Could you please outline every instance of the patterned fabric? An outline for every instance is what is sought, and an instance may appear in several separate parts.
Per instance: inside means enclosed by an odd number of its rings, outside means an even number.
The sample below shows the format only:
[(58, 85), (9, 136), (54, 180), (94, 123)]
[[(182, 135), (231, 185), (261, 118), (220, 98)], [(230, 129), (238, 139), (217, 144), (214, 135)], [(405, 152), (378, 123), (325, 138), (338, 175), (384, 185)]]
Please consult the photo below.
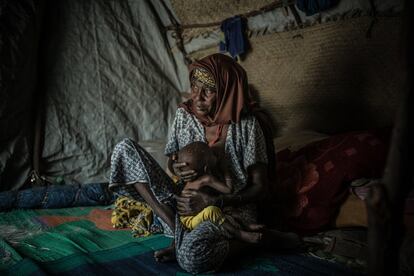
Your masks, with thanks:
[(109, 188), (117, 194), (130, 197), (140, 201), (144, 201), (133, 186), (136, 182), (143, 183), (149, 183), (149, 185), (156, 198), (161, 202), (172, 202), (173, 182), (150, 154), (149, 154), (133, 140), (129, 139), (125, 139), (116, 145), (113, 151), (111, 159), (111, 171)]
[[(142, 200), (131, 184), (142, 183), (148, 183), (156, 198), (161, 201), (174, 207), (174, 202), (172, 196), (173, 182), (156, 162), (146, 151), (133, 141), (126, 138), (115, 147), (111, 161), (111, 172), (110, 187), (119, 194), (130, 196), (138, 200)], [(191, 273), (197, 273), (217, 270), (228, 255), (230, 234), (222, 227), (210, 221), (204, 221), (191, 231), (185, 230), (177, 214), (175, 236), (177, 261), (183, 269)], [(234, 194), (247, 186), (247, 170), (249, 166), (258, 163), (267, 163), (266, 149), (263, 134), (257, 121), (253, 116), (247, 116), (238, 123), (229, 126), (225, 144), (225, 154), (229, 164), (229, 170), (234, 180)], [(195, 117), (180, 107), (176, 113), (175, 119), (171, 129), (165, 151), (166, 156), (176, 152), (186, 145), (196, 141), (206, 142), (204, 128)], [(229, 219), (233, 216), (243, 223), (252, 223), (256, 221), (257, 213), (255, 204), (251, 204), (243, 206), (223, 208), (223, 212)], [(164, 229), (168, 233), (168, 226)]]
[[(111, 157), (111, 171), (109, 189), (119, 196), (125, 196), (143, 202), (144, 200), (135, 189), (134, 184), (139, 183), (148, 183), (150, 188), (157, 200), (166, 204), (174, 208), (173, 192), (174, 182), (159, 165), (151, 155), (131, 139), (126, 138), (119, 143), (115, 147)], [(155, 216), (155, 219), (161, 223), (164, 229), (164, 233), (168, 236), (173, 236), (173, 232), (165, 222)]]
[(191, 231), (186, 230), (179, 221), (177, 216), (176, 223), (175, 241), (176, 243), (176, 254), (179, 265), (185, 270), (191, 273), (195, 274), (203, 272), (217, 271), (223, 263), (229, 252), (229, 239), (231, 238), (223, 228), (210, 221), (202, 222), (198, 227)]
[[(229, 170), (234, 180), (234, 193), (238, 192), (246, 186), (247, 182), (247, 168), (252, 165), (258, 163), (262, 163), (267, 164), (267, 156), (264, 136), (257, 120), (252, 116), (247, 116), (238, 123), (229, 125), (225, 145), (225, 150), (226, 160), (228, 160)], [(165, 154), (169, 156), (185, 146), (196, 141), (207, 142), (205, 138), (205, 133), (203, 125), (192, 115), (182, 108), (178, 108), (170, 132), (166, 146)]]
[(191, 80), (194, 81), (199, 81), (205, 85), (209, 87), (214, 89), (215, 87), (215, 81), (213, 77), (205, 70), (201, 68), (196, 68), (193, 73), (192, 76)]
[(147, 235), (158, 233), (162, 233), (162, 229), (157, 224), (153, 223), (153, 213), (150, 207), (146, 203), (131, 199), (129, 197), (121, 196), (116, 200), (115, 204), (115, 208), (111, 215), (111, 222), (114, 228), (121, 228), (130, 227), (132, 231), (134, 237), (149, 236)]
[[(309, 144), (296, 151), (285, 149), (277, 153), (278, 165), (275, 170), (279, 180), (276, 189), (283, 197), (282, 201), (283, 215), (288, 218), (283, 224), (293, 231), (305, 234), (310, 234), (318, 232), (331, 224), (338, 212), (339, 207), (349, 194), (349, 182), (361, 178), (378, 178), (382, 176), (388, 151), (388, 142), (390, 133), (388, 129), (378, 129), (366, 131), (356, 131), (336, 135)], [(274, 218), (280, 222), (280, 218)]]

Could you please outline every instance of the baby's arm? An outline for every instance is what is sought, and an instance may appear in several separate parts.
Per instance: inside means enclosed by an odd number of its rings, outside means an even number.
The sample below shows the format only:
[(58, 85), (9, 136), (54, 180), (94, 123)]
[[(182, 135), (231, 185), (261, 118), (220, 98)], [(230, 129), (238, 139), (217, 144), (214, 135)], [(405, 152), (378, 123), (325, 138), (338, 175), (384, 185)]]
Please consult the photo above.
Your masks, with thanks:
[(214, 176), (210, 175), (211, 181), (207, 181), (205, 186), (208, 186), (224, 194), (228, 194), (232, 193), (233, 189), (233, 184), (232, 186), (231, 180), (231, 178), (229, 182), (226, 178), (224, 183)]
[(224, 182), (220, 180), (216, 177), (212, 175), (208, 176), (210, 177), (210, 181), (206, 181), (206, 185), (205, 183), (204, 186), (208, 186), (224, 194), (229, 194), (233, 192), (233, 184), (232, 177), (228, 168), (226, 162), (223, 158), (220, 162), (219, 160), (218, 166), (219, 172), (216, 173), (221, 174), (222, 174), (224, 178)]
[(185, 189), (191, 189), (198, 190), (203, 187), (207, 186), (215, 190), (224, 194), (228, 194), (232, 192), (232, 186), (228, 186), (226, 180), (226, 184), (217, 179), (215, 176), (211, 175), (204, 175), (191, 182), (187, 182), (185, 186)]

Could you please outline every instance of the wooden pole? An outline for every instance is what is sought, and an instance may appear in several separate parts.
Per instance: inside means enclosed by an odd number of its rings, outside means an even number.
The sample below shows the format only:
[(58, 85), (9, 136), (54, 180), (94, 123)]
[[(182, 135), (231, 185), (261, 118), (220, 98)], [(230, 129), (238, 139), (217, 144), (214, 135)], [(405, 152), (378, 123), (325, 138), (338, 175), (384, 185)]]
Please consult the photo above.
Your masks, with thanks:
[(368, 246), (369, 250), (368, 267), (368, 273), (373, 276), (390, 275), (399, 275), (399, 253), (404, 235), (403, 215), (405, 199), (408, 194), (413, 187), (413, 170), (410, 166), (413, 162), (414, 153), (412, 147), (409, 142), (414, 141), (413, 136), (414, 127), (413, 122), (414, 116), (412, 107), (414, 106), (413, 93), (414, 87), (412, 78), (413, 76), (414, 55), (409, 51), (414, 45), (410, 42), (409, 37), (410, 31), (414, 30), (413, 25), (413, 20), (408, 11), (412, 11), (413, 6), (412, 1), (406, 1), (405, 6), (402, 46), (402, 57), (407, 61), (404, 65), (406, 69), (407, 75), (406, 87), (402, 97), (396, 118), (390, 148), (382, 182), (372, 188), (366, 201), (368, 214)]

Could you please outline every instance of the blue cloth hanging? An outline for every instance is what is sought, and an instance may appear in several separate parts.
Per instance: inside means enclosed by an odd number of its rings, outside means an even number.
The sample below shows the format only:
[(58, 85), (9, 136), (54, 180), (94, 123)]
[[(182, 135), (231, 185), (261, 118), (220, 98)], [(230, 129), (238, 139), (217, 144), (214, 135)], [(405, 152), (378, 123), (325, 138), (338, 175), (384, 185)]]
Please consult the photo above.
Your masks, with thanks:
[(297, 0), (296, 4), (298, 9), (304, 12), (305, 12), (306, 16), (310, 16), (314, 14), (331, 8), (335, 6), (339, 3), (339, 0)]
[(236, 16), (227, 19), (222, 22), (221, 26), (221, 30), (224, 34), (224, 41), (220, 41), (220, 51), (223, 52), (227, 51), (235, 59), (240, 55), (244, 53), (247, 49), (247, 40), (245, 32), (246, 24), (244, 19), (240, 16)]

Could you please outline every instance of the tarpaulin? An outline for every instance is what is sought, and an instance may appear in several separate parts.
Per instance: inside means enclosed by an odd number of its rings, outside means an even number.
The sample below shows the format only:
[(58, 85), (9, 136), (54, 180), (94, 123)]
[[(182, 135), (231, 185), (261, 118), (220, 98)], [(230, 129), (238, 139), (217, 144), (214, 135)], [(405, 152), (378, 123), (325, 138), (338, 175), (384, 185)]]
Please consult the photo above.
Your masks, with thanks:
[[(80, 0), (46, 1), (44, 15), (41, 19), (37, 8), (39, 1), (6, 1), (0, 12), (0, 18), (13, 28), (9, 30), (1, 29), (2, 44), (0, 51), (2, 56), (0, 77), (2, 81), (0, 108), (1, 119), (0, 180), (0, 191), (21, 187), (30, 170), (33, 126), (33, 110), (37, 107), (32, 95), (37, 88), (43, 95), (40, 107), (43, 111), (44, 125), (43, 148), (40, 173), (49, 177), (52, 181), (59, 176), (66, 184), (100, 182), (107, 181), (111, 152), (115, 144), (126, 137), (139, 141), (155, 140), (161, 141), (166, 139), (168, 128), (187, 80), (184, 81), (186, 68), (182, 58), (176, 58), (178, 53), (172, 51), (163, 26), (171, 23), (160, 1), (104, 1)], [(44, 22), (40, 32), (36, 20)], [(9, 57), (8, 63), (4, 63), (3, 55)], [(41, 45), (39, 52), (36, 45)], [(39, 66), (34, 62), (39, 59)]]

